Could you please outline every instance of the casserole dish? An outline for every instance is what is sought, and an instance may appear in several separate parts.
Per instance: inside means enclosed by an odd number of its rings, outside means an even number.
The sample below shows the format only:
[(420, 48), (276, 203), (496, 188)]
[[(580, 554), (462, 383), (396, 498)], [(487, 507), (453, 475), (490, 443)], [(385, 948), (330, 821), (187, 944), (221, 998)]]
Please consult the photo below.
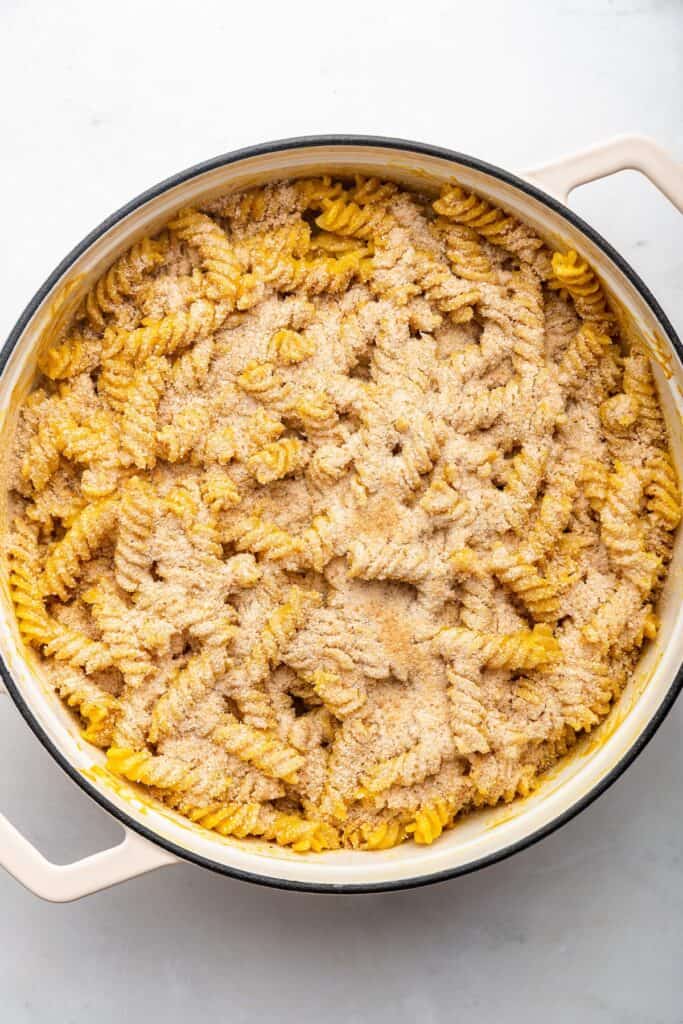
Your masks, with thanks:
[[(510, 805), (476, 812), (428, 848), (405, 844), (386, 851), (294, 854), (258, 841), (220, 838), (144, 799), (138, 791), (105, 771), (103, 754), (87, 744), (58, 698), (41, 679), (36, 663), (19, 641), (5, 581), (2, 596), (0, 646), (2, 676), (19, 711), (55, 759), (82, 788), (125, 826), (125, 839), (119, 846), (65, 866), (51, 865), (0, 815), (0, 862), (35, 893), (56, 901), (73, 899), (141, 873), (183, 859), (229, 875), (269, 885), (312, 891), (362, 892), (403, 888), (434, 882), (483, 867), (531, 844), (568, 820), (604, 790), (624, 770), (651, 737), (672, 704), (683, 682), (682, 610), (674, 592), (682, 555), (677, 543), (661, 605), (662, 626), (608, 718), (552, 772), (532, 795)], [(102, 224), (63, 261), (32, 300), (9, 337), (0, 366), (0, 414), (6, 436), (11, 432), (15, 410), (31, 384), (39, 349), (70, 316), (95, 279), (124, 250), (144, 235), (155, 233), (181, 207), (273, 180), (326, 173), (382, 175), (423, 191), (435, 191), (451, 178), (519, 217), (557, 247), (577, 249), (597, 271), (620, 314), (624, 333), (639, 337), (651, 352), (676, 463), (683, 466), (683, 350), (670, 324), (645, 285), (615, 251), (562, 203), (573, 186), (629, 166), (643, 171), (678, 206), (683, 209), (683, 172), (657, 146), (645, 139), (621, 138), (519, 178), (468, 156), (416, 143), (388, 139), (339, 136), (282, 141), (225, 155), (184, 172), (144, 193)]]

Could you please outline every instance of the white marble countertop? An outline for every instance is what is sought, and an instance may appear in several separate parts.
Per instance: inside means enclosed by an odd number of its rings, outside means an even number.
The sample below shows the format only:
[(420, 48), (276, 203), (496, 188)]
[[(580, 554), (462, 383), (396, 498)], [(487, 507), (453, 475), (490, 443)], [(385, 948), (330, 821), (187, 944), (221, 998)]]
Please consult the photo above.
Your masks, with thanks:
[[(67, 250), (107, 214), (145, 187), (184, 166), (241, 145), (294, 134), (349, 131), (396, 135), (450, 146), (520, 170), (620, 131), (649, 133), (683, 160), (683, 9), (680, 0), (552, 0), (463, 3), (429, 0), (417, 5), (351, 0), (335, 8), (307, 2), (286, 5), (124, 0), (112, 6), (73, 0), (0, 3), (3, 244), (0, 250), (0, 335), (6, 333), (35, 289)], [(193, 1020), (365, 1022), (522, 1021), (526, 1024), (672, 1024), (683, 1021), (681, 938), (683, 931), (683, 704), (679, 703), (648, 748), (613, 789), (569, 825), (529, 851), (474, 876), (407, 893), (337, 898), (284, 893), (233, 882), (189, 866), (176, 866), (72, 905), (47, 906), (0, 872), (0, 1019), (7, 1024)], [(0, 807), (49, 856), (63, 862), (112, 844), (120, 829), (59, 771), (22, 722), (7, 695), (0, 692)], [(575, 193), (571, 203), (634, 263), (679, 328), (683, 329), (682, 220), (647, 182), (628, 172)]]

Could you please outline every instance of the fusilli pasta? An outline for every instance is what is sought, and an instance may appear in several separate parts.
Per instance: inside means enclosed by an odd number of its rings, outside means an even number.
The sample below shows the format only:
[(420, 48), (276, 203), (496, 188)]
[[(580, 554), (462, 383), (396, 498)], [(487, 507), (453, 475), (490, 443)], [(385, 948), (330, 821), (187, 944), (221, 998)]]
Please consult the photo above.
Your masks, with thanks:
[(452, 181), (435, 198), (375, 177), (321, 175), (218, 196), (180, 210), (155, 237), (141, 238), (106, 269), (69, 323), (48, 325), (38, 356), (36, 386), (22, 404), (5, 471), (11, 529), (5, 547), (19, 638), (36, 650), (32, 660), (79, 722), (84, 739), (107, 751), (107, 769), (215, 837), (260, 839), (302, 853), (385, 850), (401, 842), (432, 843), (471, 809), (530, 795), (550, 766), (607, 716), (644, 647), (659, 631), (658, 603), (681, 514), (680, 485), (646, 342), (623, 337), (609, 296), (591, 265), (575, 251), (557, 252), (512, 212)]

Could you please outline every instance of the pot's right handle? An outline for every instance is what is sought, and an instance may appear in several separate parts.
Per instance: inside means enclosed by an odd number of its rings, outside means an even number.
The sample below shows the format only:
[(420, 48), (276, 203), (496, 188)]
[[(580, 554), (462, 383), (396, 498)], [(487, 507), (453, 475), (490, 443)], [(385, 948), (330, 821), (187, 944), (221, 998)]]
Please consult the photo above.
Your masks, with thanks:
[(618, 136), (589, 148), (556, 160), (541, 167), (526, 172), (524, 176), (565, 203), (570, 193), (575, 187), (626, 169), (637, 170), (643, 174), (683, 213), (683, 165), (674, 159), (654, 141), (644, 136), (632, 135)]
[(4, 815), (0, 814), (0, 864), (24, 886), (43, 899), (54, 902), (68, 902), (109, 887), (160, 867), (179, 862), (177, 858), (126, 828), (123, 841), (116, 846), (96, 853), (73, 863), (61, 865), (50, 862), (12, 825)]

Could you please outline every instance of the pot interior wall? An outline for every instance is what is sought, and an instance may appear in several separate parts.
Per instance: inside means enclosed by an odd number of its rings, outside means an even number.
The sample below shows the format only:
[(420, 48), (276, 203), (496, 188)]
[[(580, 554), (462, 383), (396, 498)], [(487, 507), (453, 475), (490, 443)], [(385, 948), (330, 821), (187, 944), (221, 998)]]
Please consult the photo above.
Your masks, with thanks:
[[(197, 858), (275, 880), (317, 885), (368, 885), (412, 880), (462, 867), (493, 856), (545, 828), (585, 798), (631, 750), (665, 701), (683, 658), (679, 585), (682, 561), (680, 536), (661, 606), (662, 626), (658, 639), (651, 644), (608, 720), (591, 734), (566, 761), (557, 767), (533, 796), (510, 805), (473, 813), (430, 848), (409, 843), (382, 853), (339, 852), (301, 856), (254, 841), (230, 841), (204, 831), (148, 802), (136, 788), (111, 778), (103, 769), (104, 755), (81, 739), (77, 724), (42, 678), (36, 657), (19, 642), (5, 577), (2, 581), (2, 620), (0, 651), (27, 708), (53, 746), (110, 805), (162, 839)], [(54, 285), (30, 320), (9, 359), (0, 384), (0, 418), (4, 439), (13, 431), (16, 410), (30, 386), (39, 349), (69, 317), (94, 279), (119, 253), (144, 234), (158, 230), (180, 206), (278, 178), (329, 172), (378, 174), (423, 191), (435, 192), (443, 181), (454, 178), (522, 217), (552, 243), (575, 247), (591, 261), (623, 313), (625, 330), (639, 334), (650, 346), (657, 360), (656, 373), (679, 470), (683, 467), (682, 395), (683, 371), (654, 314), (634, 286), (593, 241), (542, 202), (510, 184), (481, 171), (439, 157), (388, 148), (357, 145), (319, 146), (273, 151), (214, 168), (168, 188), (112, 226), (80, 255)]]

